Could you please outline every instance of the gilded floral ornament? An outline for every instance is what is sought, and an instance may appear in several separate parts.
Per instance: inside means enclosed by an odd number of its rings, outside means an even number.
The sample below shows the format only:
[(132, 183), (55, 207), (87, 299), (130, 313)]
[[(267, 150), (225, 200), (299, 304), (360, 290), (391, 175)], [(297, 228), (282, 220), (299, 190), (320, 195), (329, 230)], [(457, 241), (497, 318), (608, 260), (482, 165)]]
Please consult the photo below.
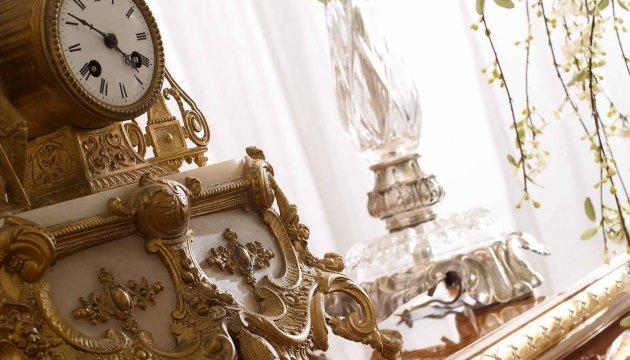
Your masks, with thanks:
[(48, 351), (48, 349), (61, 343), (61, 338), (55, 334), (48, 331), (41, 332), (44, 326), (41, 319), (30, 313), (28, 308), (4, 298), (0, 310), (0, 336), (5, 337), (5, 341), (0, 342), (0, 358), (5, 359), (14, 360), (21, 359), (20, 353), (24, 355), (28, 358), (42, 358)]
[(160, 282), (149, 284), (147, 279), (143, 277), (139, 282), (131, 280), (127, 282), (127, 287), (115, 282), (113, 274), (102, 268), (98, 278), (103, 287), (103, 292), (99, 294), (90, 293), (87, 300), (82, 297), (79, 300), (81, 306), (75, 309), (72, 313), (76, 319), (86, 319), (92, 324), (105, 323), (112, 317), (118, 319), (122, 324), (122, 328), (131, 333), (136, 333), (138, 330), (138, 324), (134, 317), (134, 313), (135, 309), (146, 310), (148, 304), (156, 305), (155, 296), (164, 289), (164, 285)]
[(238, 273), (245, 278), (249, 286), (255, 289), (256, 280), (253, 275), (254, 272), (261, 270), (270, 266), (270, 261), (276, 254), (272, 251), (263, 247), (261, 243), (257, 241), (248, 243), (244, 245), (238, 242), (238, 235), (228, 227), (223, 234), (224, 239), (229, 243), (227, 247), (222, 246), (210, 249), (206, 262), (211, 266), (216, 266), (220, 271), (232, 274)]
[[(0, 302), (0, 318), (15, 324), (15, 311), (33, 324), (25, 327), (0, 326), (0, 354), (16, 358), (149, 359), (308, 359), (314, 351), (328, 349), (328, 326), (335, 333), (352, 340), (368, 344), (389, 359), (397, 358), (401, 348), (400, 333), (378, 329), (373, 307), (365, 291), (338, 271), (343, 270), (343, 259), (335, 254), (327, 254), (322, 260), (311, 254), (308, 248), (309, 228), (300, 222), (296, 206), (289, 202), (274, 179), (272, 167), (265, 161), (262, 151), (250, 148), (244, 160), (243, 176), (219, 184), (207, 185), (194, 178), (187, 178), (184, 185), (149, 174), (141, 176), (137, 189), (123, 197), (110, 199), (108, 213), (52, 226), (41, 230), (32, 225), (10, 220), (0, 232), (0, 248), (5, 254), (0, 260), (6, 271), (0, 271), (0, 275), (20, 279), (16, 289), (5, 288), (7, 281), (0, 281), (0, 296), (7, 301)], [(77, 330), (57, 311), (49, 294), (49, 285), (39, 278), (51, 262), (111, 240), (126, 238), (135, 233), (143, 239), (147, 256), (157, 256), (167, 270), (175, 293), (175, 305), (170, 313), (171, 323), (168, 329), (176, 344), (173, 349), (161, 349), (153, 343), (151, 331), (138, 329), (133, 313), (138, 308), (154, 311), (149, 305), (153, 303), (165, 285), (144, 280), (120, 284), (104, 269), (99, 276), (104, 291), (86, 297), (74, 312), (75, 317), (98, 323), (114, 318), (122, 322), (124, 331), (108, 330), (103, 337), (90, 337)], [(257, 281), (248, 281), (260, 307), (259, 311), (250, 311), (229, 293), (222, 290), (202, 271), (192, 250), (195, 235), (190, 226), (190, 217), (202, 217), (234, 209), (256, 212), (274, 240), (277, 250), (273, 253), (255, 242), (240, 244), (234, 231), (226, 230), (224, 236), (229, 245), (215, 249), (216, 266), (253, 278), (252, 273), (277, 261), (283, 265), (280, 274), (263, 276)], [(324, 303), (326, 294), (344, 292), (356, 301), (356, 310), (344, 315), (327, 313)], [(141, 241), (130, 236), (129, 241)]]

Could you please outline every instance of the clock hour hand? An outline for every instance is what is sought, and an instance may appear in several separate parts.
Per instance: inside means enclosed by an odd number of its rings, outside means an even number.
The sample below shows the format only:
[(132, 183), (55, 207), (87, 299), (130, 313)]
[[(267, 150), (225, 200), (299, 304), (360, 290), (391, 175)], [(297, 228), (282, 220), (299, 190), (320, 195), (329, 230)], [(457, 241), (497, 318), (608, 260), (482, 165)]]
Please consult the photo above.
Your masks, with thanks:
[(122, 54), (125, 64), (129, 65), (130, 67), (138, 72), (139, 72), (137, 65), (136, 67), (136, 62), (133, 61), (133, 59), (132, 55), (128, 55), (117, 46), (116, 45), (115, 49)]

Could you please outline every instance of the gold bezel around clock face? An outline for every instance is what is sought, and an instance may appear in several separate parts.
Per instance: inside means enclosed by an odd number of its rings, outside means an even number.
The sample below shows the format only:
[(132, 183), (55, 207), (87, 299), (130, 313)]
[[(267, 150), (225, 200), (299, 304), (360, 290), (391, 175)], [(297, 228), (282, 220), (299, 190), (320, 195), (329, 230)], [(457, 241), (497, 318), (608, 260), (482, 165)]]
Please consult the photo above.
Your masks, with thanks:
[(144, 0), (48, 0), (43, 24), (49, 60), (57, 76), (73, 100), (92, 114), (101, 119), (124, 120), (133, 118), (145, 113), (156, 100), (162, 85), (164, 73), (164, 58), (162, 42), (156, 22)]

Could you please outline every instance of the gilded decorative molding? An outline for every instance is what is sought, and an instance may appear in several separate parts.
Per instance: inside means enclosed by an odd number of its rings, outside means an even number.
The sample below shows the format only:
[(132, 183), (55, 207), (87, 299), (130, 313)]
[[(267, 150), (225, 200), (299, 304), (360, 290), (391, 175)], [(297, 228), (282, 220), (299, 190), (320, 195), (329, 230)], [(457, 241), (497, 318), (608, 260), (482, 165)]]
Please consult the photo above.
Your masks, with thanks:
[(146, 310), (148, 304), (155, 304), (155, 296), (164, 289), (164, 285), (160, 282), (149, 284), (147, 279), (143, 277), (140, 281), (128, 281), (127, 286), (123, 286), (115, 281), (113, 274), (102, 268), (98, 278), (103, 287), (103, 292), (99, 294), (91, 293), (86, 300), (82, 296), (79, 300), (81, 306), (76, 308), (72, 313), (76, 319), (85, 319), (94, 325), (101, 323), (106, 323), (112, 317), (118, 319), (122, 324), (123, 330), (133, 333), (137, 333), (138, 329), (138, 324), (134, 317), (134, 313), (135, 309)]
[[(205, 154), (210, 136), (210, 130), (205, 118), (194, 102), (177, 84), (166, 69), (164, 87), (147, 113), (148, 121), (144, 133), (135, 119), (124, 123), (114, 123), (95, 130), (86, 130), (68, 127), (61, 128), (52, 133), (37, 138), (29, 142), (27, 152), (26, 172), (24, 186), (31, 198), (33, 207), (44, 206), (136, 182), (145, 174), (161, 176), (177, 172), (184, 162), (190, 163), (194, 162), (200, 167), (205, 165), (207, 161)], [(172, 115), (166, 105), (169, 99), (178, 105), (180, 112), (179, 117)], [(147, 155), (147, 148), (153, 148), (153, 155), (150, 159)], [(188, 139), (194, 145), (190, 148)]]
[(209, 254), (205, 261), (208, 265), (217, 267), (220, 271), (232, 274), (237, 273), (244, 277), (249, 286), (255, 289), (256, 281), (253, 275), (254, 272), (261, 270), (270, 266), (270, 261), (276, 254), (272, 251), (263, 247), (261, 243), (257, 241), (248, 243), (244, 245), (238, 242), (238, 237), (236, 233), (229, 228), (226, 228), (223, 234), (224, 239), (228, 242), (228, 247), (221, 246), (210, 249)]
[(30, 167), (28, 171), (30, 180), (29, 185), (34, 189), (38, 189), (53, 186), (56, 184), (66, 181), (68, 172), (72, 166), (71, 162), (71, 158), (68, 152), (67, 145), (66, 135), (62, 135), (35, 147), (31, 152), (30, 156), (27, 162)]
[(547, 350), (559, 342), (570, 332), (595, 319), (600, 312), (608, 307), (627, 290), (630, 273), (630, 264), (626, 258), (623, 263), (601, 277), (596, 279), (586, 287), (572, 294), (568, 294), (565, 298), (549, 305), (545, 311), (518, 323), (509, 330), (480, 342), (475, 346), (457, 353), (448, 359), (454, 360), (463, 358), (478, 359), (524, 360), (538, 358)]
[(44, 327), (44, 323), (36, 315), (32, 313), (31, 309), (23, 304), (6, 302), (8, 299), (4, 298), (0, 295), (0, 300), (3, 300), (3, 304), (0, 308), (0, 334), (4, 339), (0, 343), (0, 356), (3, 359), (16, 360), (24, 357), (35, 359), (43, 358), (49, 354), (49, 349), (61, 343), (62, 339), (53, 332), (47, 331)]
[[(176, 102), (183, 120), (184, 126), (184, 134), (196, 145), (200, 147), (205, 147), (209, 142), (211, 134), (205, 117), (191, 97), (183, 91), (173, 78), (167, 69), (164, 75), (170, 86), (163, 89), (163, 96), (167, 101), (172, 97)], [(194, 159), (198, 161), (205, 163), (202, 165), (198, 164), (200, 167), (205, 165), (207, 158)], [(190, 109), (185, 109), (187, 104)]]
[(94, 131), (80, 137), (81, 145), (87, 164), (87, 171), (91, 174), (105, 174), (136, 166), (145, 162), (141, 157), (131, 150), (130, 144), (123, 141), (124, 137), (123, 135), (124, 127), (116, 127), (113, 129), (107, 129)]
[[(398, 357), (402, 344), (399, 332), (378, 329), (376, 314), (366, 292), (340, 272), (343, 268), (343, 260), (337, 254), (328, 254), (322, 259), (313, 256), (308, 249), (309, 228), (300, 222), (296, 206), (290, 203), (273, 178), (273, 171), (260, 151), (250, 149), (244, 161), (243, 177), (212, 186), (204, 186), (198, 179), (190, 178), (185, 181), (187, 186), (146, 173), (140, 180), (138, 188), (127, 196), (109, 199), (109, 213), (50, 227), (42, 234), (50, 234), (52, 249), (60, 249), (46, 258), (49, 262), (107, 241), (121, 238), (135, 232), (144, 238), (146, 251), (159, 257), (169, 273), (176, 295), (176, 305), (171, 313), (172, 323), (169, 329), (176, 342), (175, 349), (167, 350), (154, 346), (149, 331), (137, 329), (132, 314), (118, 311), (138, 307), (132, 288), (119, 285), (105, 272), (101, 274), (104, 292), (86, 299), (75, 313), (78, 317), (98, 322), (113, 316), (122, 321), (125, 332), (109, 330), (103, 338), (92, 338), (77, 331), (56, 310), (48, 294), (49, 285), (41, 280), (33, 284), (24, 283), (21, 291), (15, 291), (11, 301), (20, 304), (20, 308), (39, 323), (37, 333), (56, 335), (40, 352), (43, 357), (119, 359), (123, 358), (212, 359), (307, 359), (314, 350), (327, 350), (328, 326), (335, 334), (369, 345), (391, 360)], [(254, 246), (243, 246), (250, 260), (240, 251), (243, 268), (261, 268), (273, 260), (283, 264), (281, 273), (276, 276), (267, 275), (251, 285), (261, 310), (256, 312), (247, 309), (230, 294), (219, 289), (198, 265), (191, 248), (195, 233), (188, 227), (191, 216), (201, 216), (235, 208), (257, 212), (275, 240), (278, 251), (272, 259), (270, 251)], [(328, 313), (324, 305), (326, 294), (343, 293), (356, 300), (357, 310), (346, 315)], [(0, 332), (0, 351), (25, 355), (25, 349), (12, 344), (13, 332)], [(236, 241), (234, 233), (226, 232), (227, 238)], [(0, 314), (6, 313), (6, 302), (0, 308)], [(3, 343), (11, 343), (7, 350), (2, 349)], [(106, 309), (104, 314), (89, 315)], [(28, 279), (36, 279), (29, 272)]]

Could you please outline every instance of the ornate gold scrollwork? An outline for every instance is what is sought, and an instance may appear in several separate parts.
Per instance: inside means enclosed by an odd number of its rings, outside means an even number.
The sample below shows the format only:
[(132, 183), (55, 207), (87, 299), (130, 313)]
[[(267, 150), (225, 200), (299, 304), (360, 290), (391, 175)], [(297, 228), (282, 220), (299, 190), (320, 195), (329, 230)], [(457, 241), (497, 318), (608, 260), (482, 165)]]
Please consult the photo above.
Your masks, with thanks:
[[(265, 160), (264, 154), (260, 150), (248, 147), (247, 152), (249, 156), (245, 158), (246, 166), (244, 170), (245, 177), (252, 183), (252, 208), (263, 207), (269, 203), (269, 199), (276, 199), (279, 212), (278, 218), (286, 235), (299, 255), (303, 269), (314, 273), (315, 287), (315, 296), (308, 300), (312, 316), (312, 341), (320, 349), (327, 350), (326, 331), (323, 324), (326, 318), (334, 333), (354, 341), (359, 341), (372, 347), (381, 353), (385, 358), (392, 359), (399, 357), (402, 346), (401, 334), (393, 330), (380, 330), (377, 325), (375, 312), (369, 298), (363, 289), (348, 278), (338, 272), (343, 270), (344, 264), (341, 256), (333, 253), (327, 253), (323, 259), (319, 259), (309, 252), (308, 245), (310, 231), (307, 226), (301, 223), (297, 211), (297, 207), (289, 202), (273, 177), (273, 169)], [(354, 311), (344, 318), (327, 315), (324, 306), (324, 296), (336, 292), (344, 292), (357, 302), (361, 311)], [(276, 214), (269, 204), (262, 212), (264, 220), (269, 223), (277, 238), (282, 239), (278, 235), (278, 226), (269, 221), (271, 214)]]
[(33, 226), (27, 225), (14, 225), (0, 229), (0, 266), (4, 266), (5, 272), (18, 274), (21, 280), (25, 282), (31, 283), (39, 280), (53, 260), (55, 255), (55, 248), (53, 240), (51, 236), (45, 232)]
[(240, 275), (244, 276), (249, 286), (255, 289), (256, 281), (253, 275), (254, 272), (270, 266), (270, 261), (276, 254), (272, 251), (263, 247), (261, 243), (257, 241), (248, 243), (244, 245), (238, 242), (238, 235), (228, 227), (223, 234), (224, 239), (229, 243), (227, 247), (222, 246), (210, 249), (206, 262), (211, 266), (216, 266), (221, 271), (227, 272), (231, 274), (239, 273)]
[[(165, 77), (171, 87), (169, 88), (164, 88), (162, 93), (165, 99), (168, 100), (172, 97), (176, 102), (184, 122), (185, 134), (195, 145), (203, 147), (209, 143), (210, 137), (210, 131), (206, 120), (203, 114), (199, 109), (196, 104), (181, 88), (175, 81), (168, 70), (165, 71)], [(190, 110), (187, 110), (184, 105), (184, 101), (190, 106)]]
[[(206, 164), (207, 159), (205, 155), (210, 137), (210, 130), (205, 118), (194, 102), (166, 71), (166, 85), (156, 96), (156, 101), (147, 113), (147, 125), (143, 131), (135, 120), (107, 125), (98, 129), (88, 130), (66, 127), (58, 129), (52, 133), (34, 139), (28, 143), (25, 166), (24, 187), (31, 198), (33, 207), (39, 207), (124, 185), (137, 182), (141, 176), (148, 173), (161, 176), (177, 172), (184, 162), (190, 163), (194, 162), (200, 167)], [(170, 112), (167, 103), (169, 99), (176, 103), (181, 113), (175, 116)], [(149, 146), (153, 151), (153, 157), (146, 156)]]
[(88, 171), (92, 174), (105, 174), (117, 171), (122, 169), (136, 166), (145, 162), (143, 159), (132, 151), (130, 146), (124, 139), (122, 132), (123, 128), (118, 128), (112, 131), (108, 130), (101, 132), (95, 132), (85, 137), (82, 141), (82, 148), (86, 158)]
[(143, 159), (145, 158), (147, 146), (146, 142), (145, 137), (135, 119), (130, 122), (124, 125), (124, 130), (128, 137), (130, 142), (131, 147), (135, 149), (136, 154)]
[[(0, 250), (7, 249), (0, 264), (21, 275), (23, 281), (36, 281), (54, 257), (54, 243), (61, 249), (60, 256), (128, 235), (135, 231), (144, 238), (146, 252), (159, 256), (169, 273), (176, 295), (176, 306), (171, 313), (172, 323), (169, 329), (177, 345), (170, 351), (155, 346), (150, 333), (139, 329), (133, 319), (133, 308), (142, 307), (142, 298), (149, 302), (161, 289), (160, 285), (143, 282), (125, 286), (116, 283), (110, 273), (102, 272), (100, 280), (104, 287), (104, 293), (90, 296), (75, 312), (75, 316), (98, 322), (114, 316), (122, 321), (125, 332), (108, 330), (104, 338), (92, 338), (76, 330), (55, 309), (48, 295), (48, 286), (43, 280), (31, 285), (27, 282), (11, 298), (5, 288), (6, 281), (0, 279), (0, 299), (10, 299), (0, 302), (0, 320), (11, 313), (8, 303), (13, 301), (21, 314), (32, 320), (41, 341), (16, 328), (0, 328), (0, 354), (16, 354), (27, 357), (61, 358), (138, 359), (308, 359), (314, 350), (327, 350), (327, 325), (335, 333), (352, 340), (368, 344), (390, 359), (397, 358), (401, 348), (400, 334), (377, 328), (374, 310), (365, 291), (339, 272), (343, 269), (343, 260), (337, 254), (328, 254), (320, 260), (308, 250), (309, 228), (300, 222), (296, 205), (290, 204), (273, 177), (273, 171), (260, 150), (249, 148), (242, 177), (206, 188), (198, 179), (188, 178), (185, 185), (149, 174), (142, 176), (137, 189), (126, 197), (109, 200), (109, 212), (103, 215), (54, 226), (49, 229), (55, 240), (42, 231), (34, 232), (47, 241), (36, 241), (42, 249), (37, 252), (27, 252), (30, 257), (14, 266), (10, 258), (24, 253), (10, 248), (34, 236), (27, 225), (15, 224), (0, 232)], [(237, 208), (256, 211), (277, 242), (278, 254), (272, 260), (283, 262), (280, 275), (266, 275), (258, 281), (249, 281), (261, 308), (258, 312), (247, 309), (230, 294), (219, 289), (201, 269), (192, 252), (193, 231), (189, 228), (190, 218)], [(270, 264), (272, 253), (253, 243), (237, 246), (236, 233), (227, 231), (225, 235), (232, 246), (232, 255), (240, 255), (238, 266), (249, 278), (254, 270)], [(327, 313), (324, 303), (326, 294), (343, 292), (357, 301), (357, 310), (344, 317)], [(13, 276), (0, 270), (0, 276)], [(25, 334), (31, 343), (21, 341)], [(42, 266), (32, 266), (30, 259)]]
[(135, 334), (138, 330), (138, 324), (134, 317), (134, 310), (138, 308), (145, 311), (149, 303), (155, 305), (155, 296), (164, 289), (164, 285), (160, 282), (149, 284), (147, 279), (143, 277), (139, 282), (132, 280), (128, 281), (127, 287), (115, 282), (113, 274), (102, 268), (97, 280), (103, 285), (103, 292), (100, 294), (91, 293), (86, 301), (82, 296), (79, 300), (81, 306), (75, 309), (72, 314), (77, 319), (85, 319), (95, 326), (98, 323), (106, 323), (110, 317), (114, 317), (122, 322), (122, 329)]
[(0, 296), (2, 303), (0, 310), (0, 335), (3, 339), (0, 343), (0, 358), (5, 359), (21, 359), (25, 357), (29, 358), (38, 359), (43, 358), (51, 347), (58, 346), (61, 342), (61, 338), (55, 334), (47, 330), (40, 317), (33, 313), (32, 308), (22, 303), (15, 303), (5, 296)]
[(347, 317), (331, 316), (326, 321), (331, 327), (334, 333), (348, 339), (361, 342), (369, 345), (382, 354), (386, 358), (390, 359), (398, 357), (402, 346), (402, 338), (399, 332), (392, 330), (379, 330), (377, 326), (377, 319), (376, 314), (367, 293), (361, 287), (345, 276), (341, 274), (328, 273), (320, 282), (319, 290), (326, 294), (331, 294), (337, 292), (342, 292), (354, 299), (358, 304), (360, 308), (360, 312), (351, 312)]
[(27, 162), (29, 168), (27, 171), (31, 182), (27, 182), (32, 188), (37, 189), (43, 188), (64, 182), (67, 178), (67, 173), (71, 166), (71, 159), (68, 153), (66, 136), (62, 136), (52, 139), (48, 142), (33, 148)]

